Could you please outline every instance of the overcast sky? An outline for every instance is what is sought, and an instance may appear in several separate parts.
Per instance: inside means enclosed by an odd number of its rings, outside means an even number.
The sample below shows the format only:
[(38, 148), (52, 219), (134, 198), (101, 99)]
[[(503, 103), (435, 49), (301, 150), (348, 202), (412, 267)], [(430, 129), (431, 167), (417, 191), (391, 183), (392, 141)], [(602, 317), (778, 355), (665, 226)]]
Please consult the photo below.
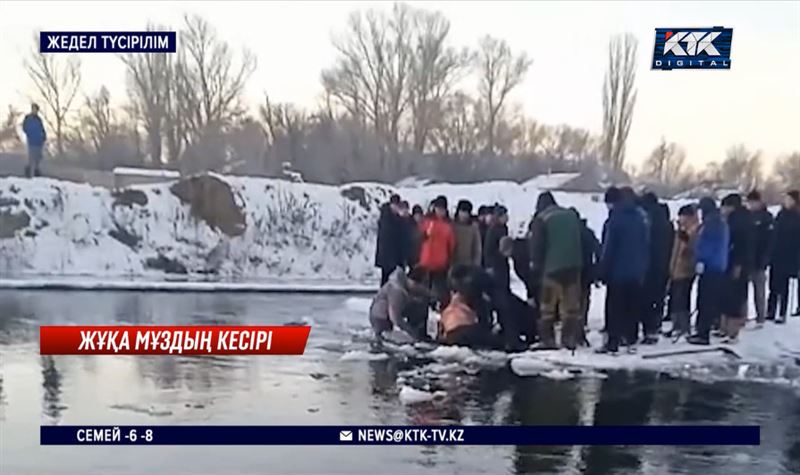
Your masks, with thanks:
[[(663, 136), (686, 147), (690, 161), (700, 166), (723, 157), (726, 149), (737, 142), (763, 151), (768, 162), (800, 147), (800, 2), (575, 2), (408, 2), (415, 6), (443, 12), (451, 22), (451, 44), (475, 46), (480, 36), (490, 34), (507, 40), (514, 51), (524, 51), (534, 60), (529, 75), (512, 97), (532, 118), (547, 124), (565, 123), (598, 132), (601, 128), (601, 90), (609, 35), (629, 31), (639, 39), (638, 97), (628, 144), (628, 160), (639, 163)], [(26, 109), (31, 86), (21, 62), (31, 47), (33, 34), (41, 30), (143, 30), (148, 21), (179, 27), (183, 13), (199, 13), (216, 26), (221, 37), (238, 47), (246, 46), (258, 56), (258, 68), (248, 85), (247, 96), (254, 108), (266, 90), (275, 101), (293, 102), (308, 107), (315, 105), (321, 91), (320, 70), (334, 62), (330, 36), (342, 30), (350, 11), (369, 8), (390, 9), (390, 2), (133, 2), (0, 2), (0, 107), (10, 104)], [(650, 71), (655, 27), (699, 27), (722, 26), (734, 28), (731, 71)], [(84, 90), (87, 94), (106, 84), (118, 105), (125, 99), (124, 66), (111, 54), (82, 54)]]

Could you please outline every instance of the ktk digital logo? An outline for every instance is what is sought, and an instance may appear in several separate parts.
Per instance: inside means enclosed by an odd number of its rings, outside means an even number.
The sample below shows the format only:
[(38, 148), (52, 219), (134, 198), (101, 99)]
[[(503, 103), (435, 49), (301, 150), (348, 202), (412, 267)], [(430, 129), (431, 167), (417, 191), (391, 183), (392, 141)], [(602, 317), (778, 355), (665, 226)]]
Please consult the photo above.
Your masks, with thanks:
[(731, 57), (730, 59), (733, 28), (713, 27), (711, 28), (656, 28), (655, 45), (652, 65), (652, 69), (668, 70), (677, 69), (730, 69)]

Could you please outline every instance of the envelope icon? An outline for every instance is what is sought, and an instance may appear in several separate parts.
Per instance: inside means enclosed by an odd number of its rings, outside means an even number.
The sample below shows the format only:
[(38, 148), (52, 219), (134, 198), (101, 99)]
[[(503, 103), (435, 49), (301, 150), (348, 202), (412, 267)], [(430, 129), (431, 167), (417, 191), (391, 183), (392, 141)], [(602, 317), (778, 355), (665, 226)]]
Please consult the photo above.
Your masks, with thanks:
[(353, 439), (353, 434), (352, 430), (341, 430), (340, 433), (340, 441), (352, 441)]

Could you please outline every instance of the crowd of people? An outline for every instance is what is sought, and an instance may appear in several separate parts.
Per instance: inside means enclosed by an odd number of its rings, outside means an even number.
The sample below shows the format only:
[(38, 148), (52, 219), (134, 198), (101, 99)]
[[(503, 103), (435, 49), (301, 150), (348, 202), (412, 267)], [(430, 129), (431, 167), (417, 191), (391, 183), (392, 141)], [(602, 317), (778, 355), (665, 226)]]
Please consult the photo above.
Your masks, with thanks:
[[(633, 354), (638, 344), (655, 345), (660, 338), (685, 339), (692, 344), (709, 345), (714, 337), (727, 344), (735, 343), (748, 318), (748, 302), (751, 286), (758, 329), (768, 322), (785, 323), (790, 311), (790, 279), (797, 278), (800, 267), (800, 192), (793, 190), (786, 193), (780, 210), (775, 217), (767, 208), (758, 191), (727, 195), (719, 204), (710, 197), (681, 207), (673, 224), (669, 207), (653, 193), (636, 194), (631, 187), (609, 188), (603, 197), (609, 212), (599, 238), (576, 209), (560, 206), (550, 192), (540, 193), (526, 236), (509, 237), (507, 208), (500, 204), (482, 205), (474, 215), (471, 201), (460, 200), (451, 219), (446, 196), (434, 198), (426, 212), (394, 195), (381, 207), (375, 263), (381, 273), (381, 287), (370, 308), (370, 322), (379, 339), (396, 328), (416, 340), (428, 340), (427, 321), (429, 307), (440, 312), (436, 341), (445, 344), (498, 348), (508, 351), (587, 347), (586, 328), (593, 286), (606, 286), (604, 344), (596, 352), (616, 354), (622, 347)], [(526, 300), (511, 291), (511, 269), (526, 287)], [(792, 315), (800, 315), (800, 288), (798, 284), (797, 306)], [(669, 331), (661, 331), (665, 321), (672, 323)], [(696, 287), (696, 305), (692, 311), (692, 294)], [(560, 322), (560, 339), (555, 333)]]

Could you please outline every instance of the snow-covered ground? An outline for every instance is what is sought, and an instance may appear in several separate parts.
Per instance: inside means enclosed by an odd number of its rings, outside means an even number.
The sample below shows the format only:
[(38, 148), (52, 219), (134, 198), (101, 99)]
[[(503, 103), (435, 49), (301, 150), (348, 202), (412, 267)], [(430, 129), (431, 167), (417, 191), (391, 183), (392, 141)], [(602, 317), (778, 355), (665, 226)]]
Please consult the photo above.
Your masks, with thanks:
[[(526, 183), (498, 182), (458, 185), (446, 184), (400, 187), (371, 183), (356, 183), (339, 186), (287, 182), (282, 180), (212, 175), (206, 177), (221, 184), (236, 205), (232, 210), (243, 214), (244, 232), (225, 231), (173, 193), (174, 182), (134, 186), (116, 193), (108, 189), (45, 178), (32, 179), (0, 178), (0, 276), (25, 280), (35, 276), (157, 281), (162, 279), (219, 281), (312, 280), (340, 285), (375, 283), (378, 277), (373, 264), (378, 208), (395, 191), (412, 204), (425, 205), (438, 195), (447, 195), (453, 207), (458, 199), (470, 199), (474, 204), (503, 203), (509, 208), (511, 233), (522, 234), (532, 214), (538, 193), (565, 179), (562, 175), (538, 177)], [(595, 229), (601, 228), (606, 211), (600, 198), (584, 194), (555, 193), (561, 204), (577, 207)], [(224, 221), (231, 209), (221, 210), (216, 218)], [(225, 196), (214, 196), (210, 200), (222, 200)], [(194, 201), (205, 207), (200, 198)]]
[[(663, 337), (656, 346), (638, 346), (636, 354), (627, 354), (623, 349), (618, 356), (596, 354), (594, 350), (602, 345), (602, 289), (595, 289), (589, 319), (590, 330), (588, 337), (592, 348), (580, 348), (573, 353), (565, 349), (549, 351), (531, 351), (515, 354), (509, 354), (497, 351), (473, 350), (463, 347), (431, 347), (425, 344), (388, 345), (384, 351), (351, 350), (342, 359), (346, 361), (372, 361), (385, 359), (389, 356), (427, 360), (432, 362), (404, 371), (401, 375), (402, 383), (418, 387), (443, 374), (464, 372), (473, 373), (483, 368), (496, 368), (509, 364), (512, 371), (519, 376), (564, 380), (580, 378), (605, 378), (608, 370), (643, 370), (660, 372), (671, 376), (695, 379), (703, 381), (738, 380), (776, 384), (800, 391), (800, 318), (791, 318), (786, 325), (767, 324), (763, 329), (756, 330), (752, 321), (743, 331), (737, 344), (727, 346), (735, 355), (721, 351), (693, 354), (654, 356), (675, 351), (719, 348), (721, 346), (701, 347), (690, 345), (682, 341), (674, 343), (669, 339)], [(366, 309), (370, 299), (354, 297), (347, 300), (347, 306), (352, 309)], [(415, 397), (423, 398), (421, 394), (414, 393)]]

